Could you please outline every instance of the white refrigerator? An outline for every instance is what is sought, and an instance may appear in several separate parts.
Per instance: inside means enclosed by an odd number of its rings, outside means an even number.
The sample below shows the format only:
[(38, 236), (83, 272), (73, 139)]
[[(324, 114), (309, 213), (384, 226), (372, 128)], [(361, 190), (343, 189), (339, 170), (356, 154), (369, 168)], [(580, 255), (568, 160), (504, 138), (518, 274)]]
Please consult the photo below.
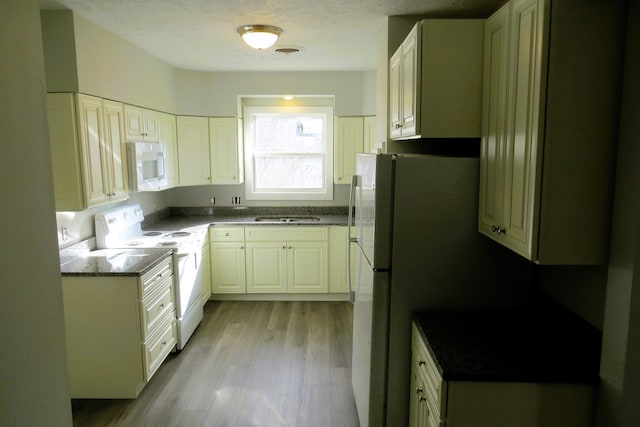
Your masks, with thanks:
[(478, 157), (448, 157), (428, 155), (362, 154), (357, 157), (357, 174), (352, 181), (350, 245), (357, 249), (349, 260), (350, 277), (355, 277), (352, 289), (354, 296), (352, 383), (361, 426), (400, 426), (408, 424), (411, 345), (411, 320), (414, 311), (429, 309), (472, 309), (525, 306), (528, 302), (532, 291), (534, 265), (480, 235), (477, 230), (479, 162)]

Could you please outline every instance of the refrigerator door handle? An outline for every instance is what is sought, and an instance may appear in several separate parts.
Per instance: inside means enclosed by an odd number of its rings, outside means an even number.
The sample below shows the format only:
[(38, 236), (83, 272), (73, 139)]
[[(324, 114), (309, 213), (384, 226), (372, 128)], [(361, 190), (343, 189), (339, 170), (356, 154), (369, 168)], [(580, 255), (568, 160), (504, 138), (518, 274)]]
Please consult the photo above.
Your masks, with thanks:
[(348, 285), (349, 299), (351, 303), (354, 303), (355, 298), (352, 283), (352, 264), (351, 247), (350, 243), (358, 243), (358, 239), (356, 237), (352, 237), (351, 232), (354, 221), (356, 189), (358, 182), (358, 175), (352, 175), (351, 180), (349, 198), (348, 223), (348, 235), (347, 256), (348, 266), (347, 270), (348, 276)]

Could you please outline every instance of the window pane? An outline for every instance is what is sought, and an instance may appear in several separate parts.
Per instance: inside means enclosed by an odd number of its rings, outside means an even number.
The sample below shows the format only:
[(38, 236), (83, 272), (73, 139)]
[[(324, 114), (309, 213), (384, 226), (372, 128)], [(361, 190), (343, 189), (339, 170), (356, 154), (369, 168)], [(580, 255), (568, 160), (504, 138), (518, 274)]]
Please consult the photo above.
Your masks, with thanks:
[(322, 153), (324, 149), (323, 120), (321, 117), (309, 115), (273, 114), (255, 114), (255, 148), (256, 152), (286, 153)]
[(319, 189), (323, 188), (323, 169), (324, 171), (323, 158), (320, 156), (304, 155), (281, 155), (276, 157), (255, 155), (255, 184), (256, 190), (265, 189)]

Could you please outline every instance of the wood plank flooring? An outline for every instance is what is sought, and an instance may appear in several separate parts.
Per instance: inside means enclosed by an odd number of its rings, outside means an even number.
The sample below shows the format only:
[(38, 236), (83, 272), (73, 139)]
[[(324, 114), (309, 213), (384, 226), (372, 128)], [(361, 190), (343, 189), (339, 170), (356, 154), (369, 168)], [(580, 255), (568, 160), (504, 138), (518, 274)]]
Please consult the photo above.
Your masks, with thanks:
[(316, 426), (359, 427), (351, 384), (352, 305), (346, 302), (261, 302), (209, 301), (205, 307), (204, 319), (183, 351), (169, 356), (136, 400), (114, 400), (80, 399), (72, 401), (74, 426), (178, 426), (182, 427), (287, 426), (297, 427)]

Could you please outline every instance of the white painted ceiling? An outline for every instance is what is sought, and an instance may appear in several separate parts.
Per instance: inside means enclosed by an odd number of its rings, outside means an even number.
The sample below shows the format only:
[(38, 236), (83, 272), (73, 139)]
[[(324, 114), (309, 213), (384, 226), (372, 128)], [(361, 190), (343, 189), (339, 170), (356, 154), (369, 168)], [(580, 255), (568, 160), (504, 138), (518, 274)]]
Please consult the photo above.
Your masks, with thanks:
[[(41, 9), (70, 9), (176, 68), (204, 71), (318, 71), (372, 70), (376, 69), (377, 35), (386, 16), (397, 15), (424, 14), (442, 16), (486, 17), (505, 0), (40, 0)], [(245, 45), (237, 32), (238, 27), (247, 24), (267, 24), (281, 27), (284, 31), (275, 46), (265, 51), (256, 51)], [(276, 48), (290, 46), (303, 48), (300, 53), (286, 54), (275, 52)]]

